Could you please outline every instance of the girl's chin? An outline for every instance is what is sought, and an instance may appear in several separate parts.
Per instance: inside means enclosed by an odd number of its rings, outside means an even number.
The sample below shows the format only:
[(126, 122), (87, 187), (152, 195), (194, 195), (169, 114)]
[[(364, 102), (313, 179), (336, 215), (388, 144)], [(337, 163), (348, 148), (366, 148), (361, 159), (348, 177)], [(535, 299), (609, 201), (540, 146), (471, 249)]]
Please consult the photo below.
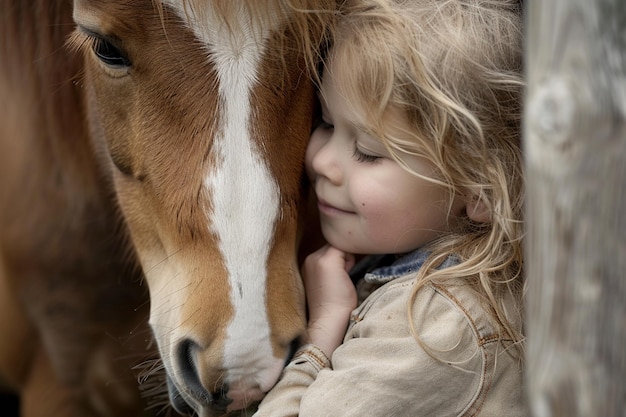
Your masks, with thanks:
[(344, 252), (352, 254), (369, 254), (366, 250), (358, 245), (355, 245), (355, 242), (347, 242), (345, 237), (336, 235), (330, 234), (324, 234), (324, 238), (329, 245)]

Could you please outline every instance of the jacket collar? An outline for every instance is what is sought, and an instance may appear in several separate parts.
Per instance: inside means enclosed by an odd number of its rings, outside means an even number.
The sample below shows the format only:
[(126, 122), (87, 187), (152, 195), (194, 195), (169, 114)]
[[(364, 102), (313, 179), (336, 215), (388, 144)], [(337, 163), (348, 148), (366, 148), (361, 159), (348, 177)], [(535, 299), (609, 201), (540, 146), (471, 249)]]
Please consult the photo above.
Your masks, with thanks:
[[(367, 283), (383, 284), (405, 275), (415, 273), (421, 268), (431, 252), (424, 249), (420, 248), (412, 252), (401, 256), (391, 255), (372, 255), (365, 258), (354, 267), (350, 274), (354, 282), (362, 276)], [(459, 262), (454, 256), (449, 256), (437, 269), (446, 268)]]

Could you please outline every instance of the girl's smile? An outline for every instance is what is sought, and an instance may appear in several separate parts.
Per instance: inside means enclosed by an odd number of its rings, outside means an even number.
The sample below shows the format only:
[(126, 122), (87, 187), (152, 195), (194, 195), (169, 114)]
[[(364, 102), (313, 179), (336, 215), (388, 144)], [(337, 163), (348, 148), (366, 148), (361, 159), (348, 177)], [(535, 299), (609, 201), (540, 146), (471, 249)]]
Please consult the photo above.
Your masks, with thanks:
[(321, 213), (331, 216), (336, 215), (352, 215), (356, 214), (355, 212), (346, 210), (336, 207), (329, 203), (323, 200), (318, 198), (318, 208)]

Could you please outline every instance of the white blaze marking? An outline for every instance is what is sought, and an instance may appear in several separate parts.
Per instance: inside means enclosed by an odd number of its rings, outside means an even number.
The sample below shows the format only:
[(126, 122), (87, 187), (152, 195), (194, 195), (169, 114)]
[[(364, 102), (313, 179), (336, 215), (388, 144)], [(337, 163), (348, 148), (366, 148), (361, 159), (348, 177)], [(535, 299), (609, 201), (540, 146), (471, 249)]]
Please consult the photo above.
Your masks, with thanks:
[[(239, 22), (244, 30), (234, 35), (214, 16), (209, 17), (214, 21), (201, 24), (191, 18), (191, 28), (199, 39), (205, 43), (219, 78), (220, 110), (220, 125), (213, 144), (217, 165), (205, 179), (204, 183), (212, 197), (213, 210), (210, 214), (211, 229), (219, 238), (220, 249), (224, 259), (231, 288), (230, 296), (234, 311), (234, 317), (227, 330), (227, 338), (224, 348), (224, 368), (238, 368), (242, 372), (231, 376), (236, 379), (263, 370), (259, 382), (263, 385), (272, 384), (282, 365), (282, 360), (274, 358), (270, 339), (270, 329), (265, 306), (266, 267), (275, 222), (279, 212), (279, 189), (250, 136), (250, 118), (251, 114), (250, 93), (256, 81), (256, 75), (263, 48), (258, 40), (266, 38), (268, 31), (267, 25), (255, 25), (264, 27), (264, 33), (253, 33), (248, 21), (243, 19)], [(184, 17), (182, 5), (166, 1)]]

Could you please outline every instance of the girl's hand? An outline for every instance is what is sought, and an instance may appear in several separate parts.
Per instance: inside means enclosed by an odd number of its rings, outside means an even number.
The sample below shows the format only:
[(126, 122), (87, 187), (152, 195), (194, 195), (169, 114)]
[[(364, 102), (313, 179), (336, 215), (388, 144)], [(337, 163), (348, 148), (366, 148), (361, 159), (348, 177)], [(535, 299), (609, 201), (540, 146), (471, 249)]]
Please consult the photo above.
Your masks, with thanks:
[(327, 245), (308, 256), (304, 263), (302, 271), (306, 293), (309, 316), (308, 329), (310, 342), (318, 347), (330, 358), (336, 347), (342, 343), (352, 310), (357, 306), (357, 297), (356, 290), (347, 272), (355, 265), (354, 256), (341, 251), (329, 245)]

